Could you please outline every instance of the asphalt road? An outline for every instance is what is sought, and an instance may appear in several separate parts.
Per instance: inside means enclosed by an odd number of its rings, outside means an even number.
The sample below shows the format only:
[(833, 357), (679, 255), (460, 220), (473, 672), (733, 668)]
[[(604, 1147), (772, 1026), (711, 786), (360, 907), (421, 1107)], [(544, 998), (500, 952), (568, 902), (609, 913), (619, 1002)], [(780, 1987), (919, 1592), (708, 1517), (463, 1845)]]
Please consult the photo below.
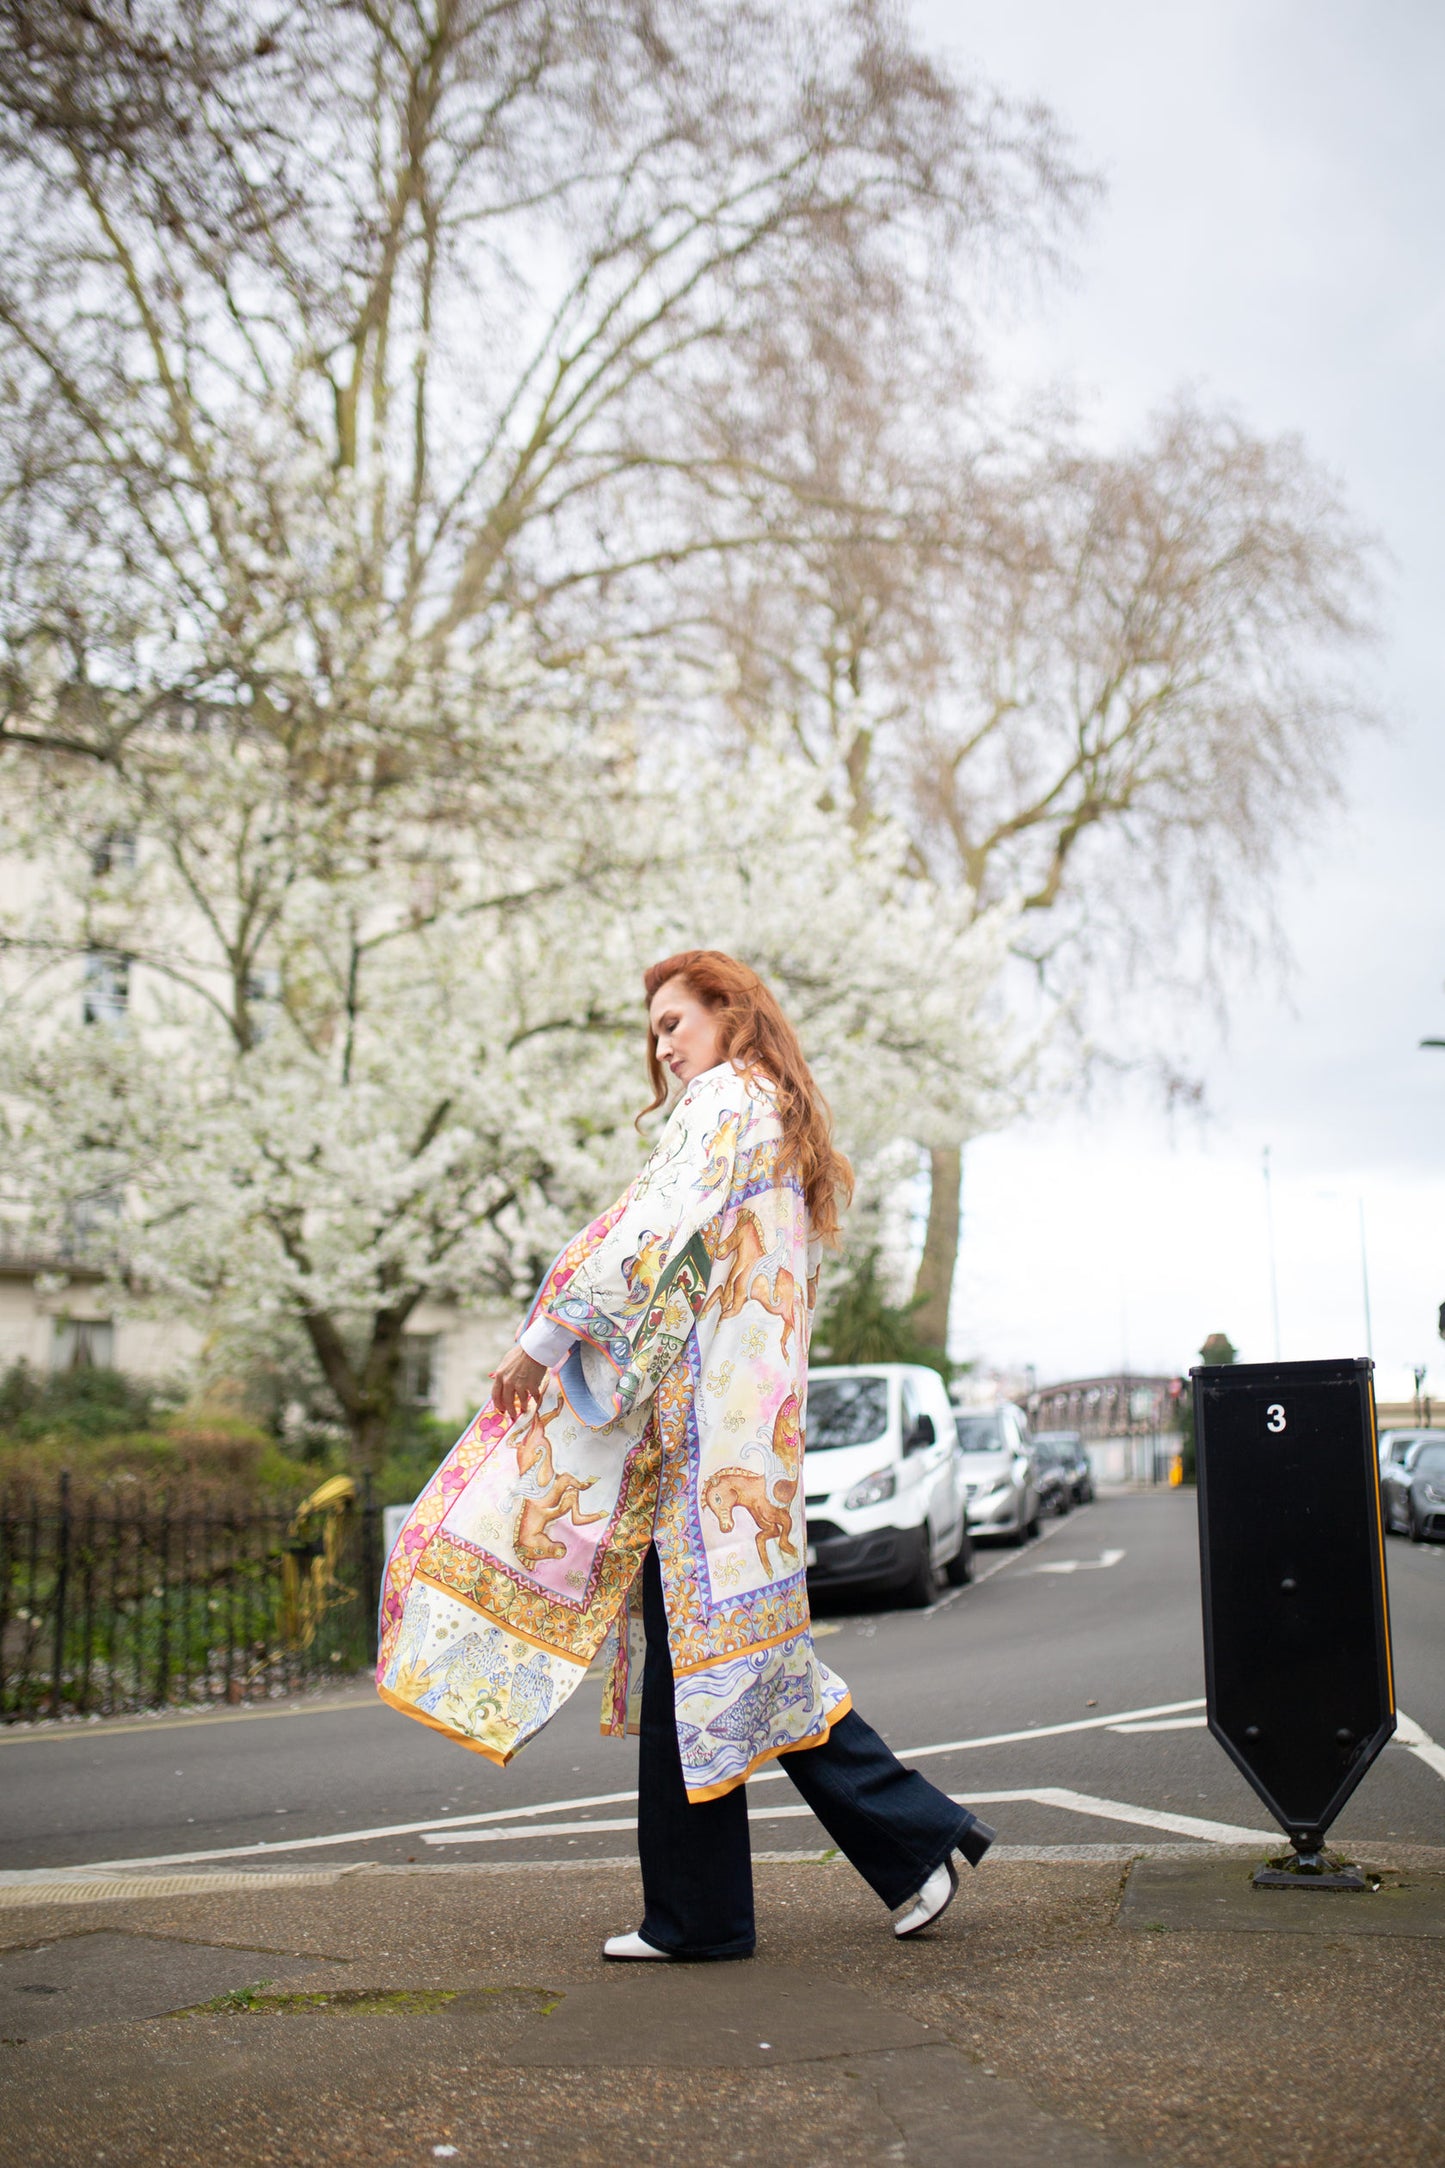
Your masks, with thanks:
[[(820, 1655), (849, 1682), (857, 1707), (903, 1755), (997, 1826), (1002, 1844), (1025, 1847), (1223, 1841), (1270, 1829), (1266, 1812), (1205, 1729), (1193, 1493), (1114, 1495), (1049, 1525), (1042, 1540), (1019, 1552), (979, 1552), (979, 1579), (928, 1612), (832, 1610), (817, 1617)], [(134, 1860), (152, 1865), (499, 1862), (630, 1855), (635, 1748), (599, 1738), (592, 1680), (507, 1771), (382, 1707), (365, 1688), (270, 1709), (0, 1734), (0, 1873)], [(1445, 1843), (1445, 1734), (1445, 1546), (1412, 1547), (1395, 1540), (1388, 1548), (1398, 1704), (1407, 1719), (1332, 1831), (1338, 1841)], [(755, 1850), (816, 1851), (827, 1841), (784, 1778), (772, 1775), (749, 1786)]]

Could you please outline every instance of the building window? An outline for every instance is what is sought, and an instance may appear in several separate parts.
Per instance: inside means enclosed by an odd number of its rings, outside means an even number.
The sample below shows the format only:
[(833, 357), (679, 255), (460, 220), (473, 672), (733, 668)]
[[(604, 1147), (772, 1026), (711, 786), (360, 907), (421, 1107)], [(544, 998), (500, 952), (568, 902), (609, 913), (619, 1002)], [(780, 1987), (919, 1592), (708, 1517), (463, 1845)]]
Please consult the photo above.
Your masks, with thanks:
[(114, 1368), (114, 1326), (111, 1320), (83, 1320), (60, 1318), (55, 1320), (51, 1359), (52, 1370), (57, 1373), (98, 1368)]
[(264, 966), (257, 968), (247, 976), (243, 992), (253, 1040), (257, 1045), (269, 1036), (281, 1001), (282, 986), (280, 970), (274, 967)]
[(100, 1249), (113, 1249), (117, 1240), (122, 1201), (119, 1191), (99, 1190), (73, 1200), (66, 1208), (64, 1250), (71, 1255), (86, 1256)]
[(401, 1396), (403, 1403), (411, 1406), (436, 1409), (440, 1399), (442, 1335), (438, 1334), (406, 1334), (402, 1341)]
[(92, 844), (90, 854), (92, 875), (97, 878), (104, 878), (114, 873), (133, 871), (136, 860), (136, 838), (133, 832), (115, 829), (103, 832)]
[(96, 950), (89, 953), (85, 959), (82, 1010), (84, 1023), (117, 1025), (124, 1021), (129, 1001), (129, 958), (116, 952)]

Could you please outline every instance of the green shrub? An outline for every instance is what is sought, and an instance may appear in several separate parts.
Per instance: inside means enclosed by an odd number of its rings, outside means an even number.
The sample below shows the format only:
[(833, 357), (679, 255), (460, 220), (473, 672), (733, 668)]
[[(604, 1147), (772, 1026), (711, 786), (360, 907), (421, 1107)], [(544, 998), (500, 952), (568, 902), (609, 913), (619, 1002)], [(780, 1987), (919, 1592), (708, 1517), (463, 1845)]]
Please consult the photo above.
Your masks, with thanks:
[(310, 1490), (318, 1479), (315, 1468), (286, 1453), (271, 1433), (228, 1405), (202, 1401), (164, 1410), (164, 1393), (153, 1384), (114, 1370), (90, 1368), (44, 1376), (21, 1362), (0, 1376), (0, 1483), (49, 1489), (66, 1470), (78, 1494), (106, 1486), (138, 1484), (157, 1496), (169, 1492), (240, 1498)]
[(0, 1375), (0, 1440), (35, 1440), (59, 1433), (78, 1439), (101, 1438), (148, 1428), (156, 1411), (158, 1395), (155, 1387), (115, 1370), (89, 1367), (50, 1374), (38, 1373), (22, 1360)]
[(409, 1504), (417, 1497), (457, 1439), (458, 1426), (422, 1410), (408, 1409), (397, 1412), (390, 1429), (387, 1454), (377, 1477), (374, 1496), (378, 1505)]
[(918, 1364), (937, 1370), (947, 1383), (963, 1367), (952, 1363), (944, 1351), (920, 1341), (912, 1323), (922, 1297), (901, 1305), (889, 1304), (879, 1278), (879, 1253), (876, 1247), (860, 1254), (820, 1314), (815, 1335), (815, 1358), (837, 1364), (890, 1362)]

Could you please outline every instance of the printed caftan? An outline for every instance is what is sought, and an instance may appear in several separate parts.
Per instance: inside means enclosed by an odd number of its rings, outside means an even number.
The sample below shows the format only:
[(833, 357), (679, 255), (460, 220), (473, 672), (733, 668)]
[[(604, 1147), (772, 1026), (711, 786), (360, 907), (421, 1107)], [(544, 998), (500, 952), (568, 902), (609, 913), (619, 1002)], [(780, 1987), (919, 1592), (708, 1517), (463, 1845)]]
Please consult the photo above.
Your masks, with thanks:
[(819, 1260), (799, 1182), (779, 1167), (781, 1129), (769, 1085), (724, 1063), (691, 1081), (640, 1175), (618, 1202), (567, 1245), (544, 1282), (524, 1329), (571, 1345), (535, 1410), (511, 1421), (489, 1406), (476, 1416), (413, 1508), (389, 1559), (383, 1588), (378, 1689), (387, 1703), (505, 1764), (571, 1695), (606, 1642), (612, 1648), (603, 1706), (603, 1732), (634, 1730), (641, 1671), (638, 1571), (650, 1543), (657, 1547), (666, 1604), (680, 1755), (690, 1800), (721, 1797), (773, 1756), (821, 1741), (850, 1705), (847, 1689), (814, 1655), (807, 1598), (802, 1467), (808, 1336)]

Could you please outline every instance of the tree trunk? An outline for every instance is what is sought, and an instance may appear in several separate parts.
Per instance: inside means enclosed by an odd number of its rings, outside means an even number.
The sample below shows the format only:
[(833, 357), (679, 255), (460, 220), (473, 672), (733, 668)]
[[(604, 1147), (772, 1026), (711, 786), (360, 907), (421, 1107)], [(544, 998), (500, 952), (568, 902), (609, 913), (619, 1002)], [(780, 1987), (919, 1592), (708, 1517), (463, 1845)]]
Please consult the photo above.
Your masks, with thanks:
[(372, 1404), (350, 1419), (352, 1472), (358, 1476), (374, 1478), (379, 1475), (386, 1454), (388, 1426), (386, 1416)]
[(391, 1420), (397, 1410), (401, 1378), (404, 1326), (420, 1298), (419, 1290), (373, 1312), (371, 1339), (361, 1371), (356, 1404), (348, 1413), (352, 1431), (355, 1472), (367, 1476), (378, 1476), (386, 1454)]
[(389, 1423), (396, 1408), (401, 1370), (403, 1327), (421, 1297), (419, 1289), (373, 1315), (371, 1337), (359, 1368), (349, 1353), (338, 1323), (327, 1312), (305, 1312), (303, 1320), (324, 1375), (338, 1399), (350, 1433), (352, 1473), (361, 1476), (378, 1476), (387, 1451)]
[(931, 1187), (927, 1228), (913, 1293), (919, 1304), (913, 1315), (913, 1328), (919, 1340), (930, 1348), (947, 1351), (949, 1313), (960, 1229), (961, 1146), (929, 1148)]

